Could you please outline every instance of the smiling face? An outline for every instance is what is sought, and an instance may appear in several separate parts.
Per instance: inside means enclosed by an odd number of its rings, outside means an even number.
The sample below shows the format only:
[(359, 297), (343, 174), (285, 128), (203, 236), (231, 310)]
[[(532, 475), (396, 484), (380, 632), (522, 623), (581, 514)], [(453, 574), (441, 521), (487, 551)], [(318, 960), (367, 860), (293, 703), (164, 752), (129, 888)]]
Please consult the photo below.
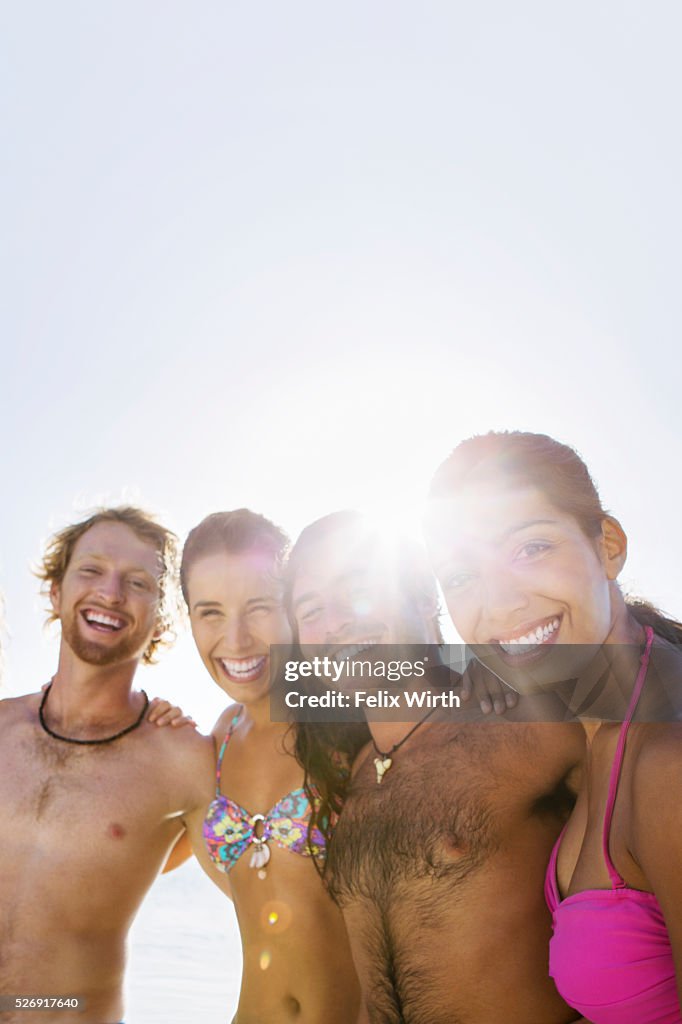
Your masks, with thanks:
[(463, 487), (455, 498), (435, 501), (428, 525), (428, 540), (433, 562), (453, 622), (464, 642), (485, 647), (478, 651), (489, 666), (519, 691), (534, 692), (578, 674), (591, 659), (597, 646), (608, 641), (614, 624), (614, 583), (625, 557), (625, 538), (615, 521), (604, 519), (601, 536), (593, 540), (587, 537), (573, 517), (555, 508), (539, 489), (518, 483), (482, 481)]
[(232, 699), (242, 704), (249, 704), (267, 697), (280, 664), (271, 665), (270, 645), (290, 645), (292, 640), (291, 630), (282, 602), (282, 584), (278, 574), (276, 560), (270, 552), (257, 548), (235, 553), (224, 550), (205, 555), (192, 562), (187, 574), (187, 593), (192, 633), (200, 655), (211, 676)]
[(159, 582), (162, 573), (161, 556), (153, 544), (140, 538), (131, 528), (120, 522), (102, 521), (89, 528), (77, 541), (61, 582), (52, 584), (50, 598), (55, 615), (60, 619), (63, 640), (80, 660), (92, 665), (107, 666), (139, 660), (154, 636), (159, 632)]
[[(307, 657), (332, 655), (339, 664), (347, 659), (366, 661), (366, 652), (377, 645), (392, 644), (391, 659), (401, 656), (397, 646), (437, 642), (432, 607), (427, 611), (425, 602), (422, 606), (416, 596), (399, 592), (396, 569), (387, 553), (379, 550), (375, 538), (369, 541), (352, 528), (337, 529), (309, 543), (295, 557), (297, 569), (291, 585), (291, 605), (299, 640)], [(362, 677), (362, 686), (367, 687), (367, 678)]]

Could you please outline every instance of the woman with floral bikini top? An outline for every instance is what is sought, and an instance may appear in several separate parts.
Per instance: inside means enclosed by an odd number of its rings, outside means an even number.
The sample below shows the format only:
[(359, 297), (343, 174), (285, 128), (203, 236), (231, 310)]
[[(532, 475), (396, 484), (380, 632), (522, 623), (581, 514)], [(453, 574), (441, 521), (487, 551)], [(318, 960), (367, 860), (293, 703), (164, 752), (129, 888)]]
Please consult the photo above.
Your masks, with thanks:
[[(342, 801), (347, 773), (339, 768), (339, 758), (312, 733), (306, 736), (307, 750), (319, 748), (306, 777), (296, 756), (305, 726), (270, 721), (270, 684), (284, 665), (275, 664), (276, 650), (289, 651), (293, 635), (282, 604), (281, 567), (289, 542), (278, 526), (245, 509), (209, 516), (189, 533), (183, 554), (181, 580), (197, 651), (212, 678), (233, 702), (220, 717), (213, 731), (218, 754), (215, 797), (207, 810), (189, 822), (190, 843), (203, 868), (221, 890), (233, 898), (243, 945), (242, 987), (235, 1019), (236, 1024), (356, 1024), (360, 1010), (359, 990), (342, 916), (323, 887), (321, 876), (327, 842)], [(334, 735), (347, 764), (366, 740), (364, 727), (350, 726)]]

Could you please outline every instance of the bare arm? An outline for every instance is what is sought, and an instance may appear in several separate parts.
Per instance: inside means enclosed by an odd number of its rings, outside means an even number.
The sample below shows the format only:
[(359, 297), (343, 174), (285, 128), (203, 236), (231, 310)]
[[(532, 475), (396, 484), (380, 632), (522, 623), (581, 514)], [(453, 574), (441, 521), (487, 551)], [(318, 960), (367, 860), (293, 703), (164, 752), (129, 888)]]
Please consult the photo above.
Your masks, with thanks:
[(678, 998), (682, 1007), (682, 871), (682, 804), (678, 796), (682, 791), (682, 725), (675, 724), (663, 726), (647, 726), (651, 732), (637, 761), (634, 795), (633, 853), (661, 907), (671, 944), (676, 977)]
[(169, 854), (161, 873), (166, 873), (171, 871), (178, 867), (192, 856), (193, 852), (189, 839), (186, 829), (179, 837)]

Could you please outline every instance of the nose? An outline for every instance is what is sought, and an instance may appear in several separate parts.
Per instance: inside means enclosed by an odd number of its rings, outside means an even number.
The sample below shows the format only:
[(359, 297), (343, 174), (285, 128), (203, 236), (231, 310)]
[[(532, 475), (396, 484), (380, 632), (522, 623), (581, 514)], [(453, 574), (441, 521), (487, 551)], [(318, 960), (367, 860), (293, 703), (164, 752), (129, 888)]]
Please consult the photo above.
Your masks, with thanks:
[(224, 629), (223, 638), (230, 653), (239, 654), (248, 649), (251, 643), (251, 635), (244, 617), (240, 615), (227, 618)]
[(123, 601), (125, 592), (123, 575), (115, 572), (102, 574), (98, 579), (97, 592), (98, 597), (104, 602), (108, 604), (117, 604)]
[(524, 610), (528, 605), (528, 597), (520, 586), (518, 581), (513, 573), (498, 570), (487, 575), (483, 580), (482, 607), (482, 619), (490, 629), (494, 636), (501, 629), (508, 629), (515, 624), (511, 620), (514, 614)]
[(323, 617), (323, 626), (325, 633), (325, 639), (327, 643), (340, 642), (348, 637), (344, 636), (355, 622), (357, 615), (356, 610), (348, 598), (338, 597), (329, 601), (324, 608)]

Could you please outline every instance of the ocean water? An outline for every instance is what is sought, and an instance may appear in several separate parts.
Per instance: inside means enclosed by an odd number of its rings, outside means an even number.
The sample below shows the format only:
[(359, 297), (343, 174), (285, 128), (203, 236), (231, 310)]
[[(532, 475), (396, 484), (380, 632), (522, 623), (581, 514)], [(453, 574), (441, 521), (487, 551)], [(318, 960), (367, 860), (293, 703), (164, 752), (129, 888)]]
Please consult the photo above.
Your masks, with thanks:
[(229, 1024), (236, 1008), (241, 980), (241, 948), (236, 918), (232, 904), (203, 873), (193, 858), (173, 872), (159, 877), (150, 891), (131, 930), (126, 987), (125, 1024)]

